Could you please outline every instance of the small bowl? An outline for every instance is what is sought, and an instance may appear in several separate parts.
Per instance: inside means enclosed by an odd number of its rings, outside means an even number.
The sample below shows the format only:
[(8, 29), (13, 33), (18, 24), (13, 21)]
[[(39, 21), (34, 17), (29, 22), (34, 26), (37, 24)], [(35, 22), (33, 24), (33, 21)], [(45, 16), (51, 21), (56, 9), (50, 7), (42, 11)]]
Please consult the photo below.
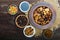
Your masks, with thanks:
[(19, 9), (23, 12), (25, 13), (29, 11), (30, 7), (30, 6), (29, 2), (25, 1), (21, 2), (19, 5)]
[(18, 11), (18, 7), (16, 5), (12, 4), (10, 4), (8, 8), (8, 13), (11, 15), (15, 15)]
[(42, 35), (43, 33), (43, 37), (46, 39), (50, 39), (53, 38), (54, 32), (52, 30), (48, 29), (44, 29)]
[[(26, 26), (23, 31), (23, 34), (27, 37), (33, 37), (35, 34), (35, 28), (32, 26)], [(32, 28), (30, 30), (27, 28)], [(28, 34), (30, 33), (33, 32), (31, 33), (33, 34)], [(27, 32), (28, 33), (25, 32), (26, 30)], [(28, 30), (29, 30), (29, 31), (28, 32)], [(33, 30), (34, 31), (32, 31), (32, 30)]]
[(25, 15), (18, 15), (15, 20), (16, 26), (20, 28), (24, 28), (27, 24), (28, 25), (29, 20), (28, 19)]

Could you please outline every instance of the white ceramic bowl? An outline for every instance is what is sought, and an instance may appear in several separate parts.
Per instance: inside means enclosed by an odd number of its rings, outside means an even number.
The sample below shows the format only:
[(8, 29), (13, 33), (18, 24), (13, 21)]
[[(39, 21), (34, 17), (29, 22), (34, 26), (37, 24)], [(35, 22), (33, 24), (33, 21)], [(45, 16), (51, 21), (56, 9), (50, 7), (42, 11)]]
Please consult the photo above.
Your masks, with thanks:
[(25, 13), (29, 11), (30, 7), (30, 6), (29, 2), (25, 1), (24, 1), (20, 3), (19, 6), (20, 11), (24, 12)]
[[(33, 37), (35, 34), (35, 28), (33, 26), (26, 26), (23, 31), (23, 34), (27, 37)], [(26, 27), (27, 28), (28, 28), (31, 27), (33, 30), (33, 34), (28, 36), (28, 35), (25, 34)]]

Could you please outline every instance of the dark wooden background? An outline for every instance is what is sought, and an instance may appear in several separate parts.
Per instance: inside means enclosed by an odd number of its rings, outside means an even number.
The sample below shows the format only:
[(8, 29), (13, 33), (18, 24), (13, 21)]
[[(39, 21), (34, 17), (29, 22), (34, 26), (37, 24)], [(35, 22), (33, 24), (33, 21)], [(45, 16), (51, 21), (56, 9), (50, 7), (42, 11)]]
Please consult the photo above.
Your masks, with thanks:
[[(8, 6), (9, 4), (13, 4), (17, 5), (18, 8), (20, 2), (23, 1), (28, 1), (30, 3), (37, 2), (39, 0), (0, 0), (0, 40), (47, 40), (49, 39), (44, 39), (43, 36), (35, 38), (36, 37), (28, 38), (23, 35), (23, 29), (17, 28), (17, 26), (16, 26), (14, 21), (15, 21), (16, 16), (20, 14), (25, 15), (24, 13), (23, 13), (19, 10), (17, 14), (13, 16), (9, 15), (8, 12)], [(54, 37), (51, 39), (48, 40), (60, 40), (60, 28), (55, 31), (54, 32)]]

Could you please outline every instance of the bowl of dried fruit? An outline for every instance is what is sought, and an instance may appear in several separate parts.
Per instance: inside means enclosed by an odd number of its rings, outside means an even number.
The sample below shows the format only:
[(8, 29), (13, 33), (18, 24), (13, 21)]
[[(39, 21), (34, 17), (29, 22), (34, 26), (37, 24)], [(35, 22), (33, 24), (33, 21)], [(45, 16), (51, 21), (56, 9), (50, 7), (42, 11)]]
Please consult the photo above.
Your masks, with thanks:
[(44, 29), (42, 35), (43, 33), (43, 37), (46, 39), (50, 39), (53, 38), (54, 34), (54, 32), (52, 30), (48, 29)]
[(24, 28), (27, 24), (28, 26), (29, 21), (27, 17), (24, 15), (18, 15), (15, 20), (15, 23), (17, 27), (22, 28)]
[(52, 26), (56, 18), (56, 12), (52, 5), (46, 2), (40, 2), (36, 4), (32, 6), (32, 7), (29, 12), (29, 20), (32, 25), (38, 28), (45, 29), (51, 27), (51, 24)]
[(15, 15), (18, 11), (18, 7), (14, 4), (10, 4), (8, 8), (8, 13), (11, 15)]
[(27, 37), (33, 37), (35, 35), (35, 31), (36, 32), (34, 27), (32, 26), (26, 26), (23, 31), (23, 34)]

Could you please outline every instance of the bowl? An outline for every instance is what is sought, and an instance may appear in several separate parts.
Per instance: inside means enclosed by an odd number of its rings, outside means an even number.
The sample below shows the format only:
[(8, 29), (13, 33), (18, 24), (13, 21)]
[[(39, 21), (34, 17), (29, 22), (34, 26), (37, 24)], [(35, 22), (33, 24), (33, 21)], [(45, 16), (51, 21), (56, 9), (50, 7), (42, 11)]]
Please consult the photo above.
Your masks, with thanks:
[(25, 1), (24, 1), (20, 3), (19, 6), (20, 11), (24, 12), (25, 13), (29, 11), (30, 7), (30, 6), (29, 2)]
[(15, 23), (17, 27), (22, 28), (23, 28), (27, 25), (28, 25), (29, 20), (28, 19), (25, 15), (18, 15), (15, 20)]
[(14, 4), (10, 4), (8, 8), (8, 13), (11, 15), (15, 15), (18, 11), (18, 7)]
[[(35, 4), (35, 5), (32, 6), (32, 8), (30, 9), (30, 11), (29, 11), (29, 20), (32, 26), (33, 25), (34, 27), (40, 28), (40, 29), (46, 29), (52, 26), (54, 23), (56, 18), (56, 12), (52, 5), (46, 2), (40, 2)], [(50, 21), (45, 24), (42, 24), (43, 22), (42, 20), (44, 20), (45, 22), (44, 23), (46, 22), (45, 20), (46, 20), (46, 18), (43, 18), (46, 17), (46, 16), (43, 15), (46, 15), (45, 10), (47, 10), (49, 12), (48, 9), (51, 10), (50, 14), (51, 13), (51, 16), (50, 16), (51, 18), (50, 18)], [(39, 19), (39, 21), (38, 20), (36, 21), (36, 20), (34, 20), (34, 13), (36, 13), (38, 16), (41, 16), (40, 18), (42, 19)], [(40, 13), (36, 11), (38, 9), (41, 9), (41, 10), (39, 10), (40, 11)], [(42, 13), (42, 8), (44, 8)], [(38, 24), (39, 22), (40, 21), (41, 24)], [(39, 8), (39, 7), (42, 7), (42, 8)], [(36, 19), (38, 19), (36, 16)], [(47, 8), (47, 9), (44, 9)], [(48, 14), (50, 15), (49, 13)], [(47, 18), (49, 17), (49, 16)], [(45, 7), (45, 8), (44, 7)], [(39, 14), (39, 15), (38, 14)], [(48, 20), (48, 19), (47, 19)], [(38, 22), (37, 21), (38, 21)]]
[(43, 37), (46, 39), (50, 39), (53, 38), (54, 32), (52, 30), (48, 29), (44, 29), (42, 35), (43, 33)]
[(27, 37), (33, 37), (35, 34), (35, 28), (32, 26), (26, 26), (23, 31), (23, 34)]

